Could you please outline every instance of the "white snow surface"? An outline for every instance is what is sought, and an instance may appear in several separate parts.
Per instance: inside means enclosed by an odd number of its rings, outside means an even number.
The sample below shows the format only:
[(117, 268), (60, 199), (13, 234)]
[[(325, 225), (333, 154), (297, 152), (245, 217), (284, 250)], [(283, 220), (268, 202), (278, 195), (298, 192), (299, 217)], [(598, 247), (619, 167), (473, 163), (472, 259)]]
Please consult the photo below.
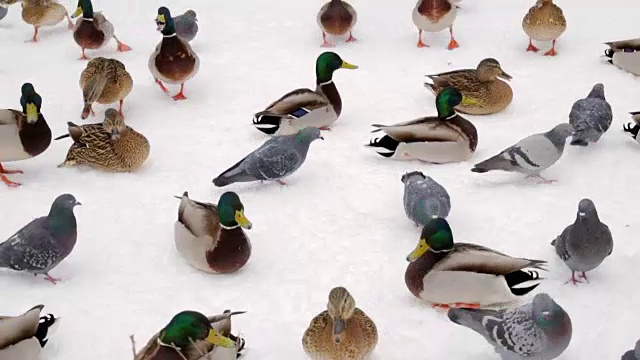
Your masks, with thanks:
[[(66, 280), (54, 286), (41, 277), (0, 270), (0, 314), (16, 315), (39, 303), (64, 320), (43, 351), (49, 360), (107, 360), (132, 358), (128, 335), (135, 334), (139, 348), (177, 312), (188, 309), (214, 314), (227, 309), (248, 311), (233, 318), (233, 328), (246, 338), (245, 360), (305, 359), (300, 339), (313, 316), (325, 309), (330, 288), (342, 285), (348, 288), (359, 306), (377, 323), (380, 338), (373, 359), (498, 359), (490, 346), (478, 334), (449, 322), (446, 316), (414, 298), (404, 285), (405, 255), (415, 247), (421, 231), (403, 214), (401, 174), (418, 169), (444, 185), (452, 197), (451, 225), (456, 240), (486, 245), (511, 255), (549, 260), (548, 280), (535, 291), (546, 291), (573, 317), (572, 343), (559, 360), (617, 359), (637, 341), (640, 293), (637, 284), (637, 193), (640, 171), (633, 159), (640, 156), (640, 147), (620, 128), (631, 119), (627, 113), (638, 109), (639, 79), (602, 61), (603, 42), (635, 37), (640, 2), (624, 0), (592, 1), (559, 1), (569, 26), (557, 44), (558, 57), (541, 56), (551, 44), (542, 44), (540, 53), (525, 53), (528, 41), (520, 22), (533, 1), (463, 0), (453, 30), (461, 48), (448, 52), (448, 31), (423, 37), (430, 48), (416, 48), (417, 32), (410, 19), (414, 0), (375, 1), (352, 0), (359, 14), (354, 43), (338, 42), (333, 51), (360, 69), (336, 71), (334, 80), (343, 98), (344, 112), (322, 141), (313, 142), (304, 167), (288, 179), (288, 187), (273, 183), (236, 184), (219, 190), (210, 180), (268, 139), (251, 124), (252, 115), (289, 90), (315, 86), (314, 62), (322, 50), (320, 32), (314, 20), (321, 1), (157, 1), (96, 0), (93, 5), (113, 22), (117, 36), (134, 50), (117, 54), (114, 43), (87, 55), (114, 57), (125, 63), (136, 84), (124, 107), (126, 122), (149, 138), (152, 154), (141, 170), (131, 174), (109, 174), (88, 169), (56, 168), (66, 154), (70, 139), (54, 141), (48, 151), (34, 159), (4, 165), (26, 171), (9, 177), (24, 184), (15, 190), (0, 184), (0, 238), (6, 238), (35, 217), (46, 214), (54, 197), (68, 191), (84, 204), (76, 209), (80, 235), (73, 253), (50, 273)], [(479, 129), (479, 147), (468, 162), (438, 166), (385, 159), (362, 146), (370, 140), (371, 123), (389, 124), (435, 114), (434, 97), (422, 86), (425, 74), (475, 67), (485, 57), (495, 57), (513, 77), (514, 102), (500, 114), (481, 117), (467, 116)], [(40, 43), (25, 43), (34, 30), (21, 20), (19, 4), (0, 23), (2, 53), (0, 107), (19, 109), (20, 86), (29, 80), (43, 97), (43, 112), (56, 137), (65, 133), (67, 120), (82, 124), (101, 121), (106, 106), (96, 105), (97, 116), (81, 121), (82, 95), (77, 81), (85, 64), (65, 22), (40, 31)], [(172, 197), (188, 190), (193, 199), (216, 202), (223, 191), (236, 190), (245, 205), (245, 213), (255, 226), (249, 231), (254, 253), (246, 266), (235, 274), (213, 275), (195, 270), (176, 251), (172, 238), (179, 200)], [(595, 82), (602, 82), (614, 112), (614, 124), (597, 145), (587, 148), (568, 147), (558, 163), (542, 174), (559, 182), (548, 186), (507, 173), (474, 174), (469, 168), (524, 137), (567, 121), (572, 102), (587, 95)], [(147, 68), (148, 57), (161, 39), (154, 23), (157, 7), (167, 5), (176, 16), (191, 7), (198, 12), (200, 32), (191, 45), (201, 58), (200, 73), (185, 86), (186, 101), (177, 102), (159, 91)], [(612, 256), (590, 275), (591, 284), (564, 285), (570, 274), (549, 243), (574, 219), (580, 198), (593, 198), (602, 220), (610, 226), (615, 244)], [(63, 3), (72, 11), (76, 2)]]

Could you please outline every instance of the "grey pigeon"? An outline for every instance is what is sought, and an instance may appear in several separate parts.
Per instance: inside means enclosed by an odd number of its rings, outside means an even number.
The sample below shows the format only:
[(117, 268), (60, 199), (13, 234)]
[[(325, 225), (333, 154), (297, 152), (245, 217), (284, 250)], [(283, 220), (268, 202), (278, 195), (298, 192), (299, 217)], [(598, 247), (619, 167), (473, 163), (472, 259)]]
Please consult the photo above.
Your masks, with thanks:
[(417, 225), (425, 226), (428, 221), (434, 218), (446, 218), (450, 212), (451, 206), (450, 197), (445, 188), (430, 177), (425, 175), (419, 171), (415, 171), (404, 174), (400, 179), (404, 184), (404, 189), (403, 202), (406, 215)]
[(636, 142), (640, 142), (640, 138), (638, 137), (638, 133), (640, 130), (640, 111), (637, 111), (629, 113), (634, 121), (633, 126), (629, 123), (625, 125), (623, 123), (623, 128), (624, 132), (629, 132), (634, 140), (636, 140)]
[(8, 7), (4, 6), (5, 5), (0, 4), (0, 20), (1, 20), (7, 15), (8, 11)]
[(180, 38), (188, 42), (192, 41), (196, 36), (198, 31), (197, 16), (195, 10), (187, 10), (184, 14), (174, 17), (173, 18), (174, 25), (176, 33)]
[(296, 134), (277, 136), (270, 138), (260, 147), (251, 153), (227, 170), (213, 180), (214, 186), (221, 187), (240, 182), (247, 182), (267, 180), (276, 181), (283, 185), (287, 184), (280, 180), (280, 179), (290, 175), (300, 168), (306, 158), (311, 142), (317, 139), (325, 139), (321, 136), (320, 129), (310, 127), (299, 130)]
[(635, 345), (635, 346), (634, 350), (630, 350), (624, 353), (621, 359), (622, 360), (640, 360), (640, 340), (638, 340)]
[(579, 203), (578, 208), (578, 212), (574, 223), (566, 227), (562, 233), (554, 240), (550, 243), (555, 247), (557, 255), (562, 259), (572, 272), (571, 281), (575, 286), (579, 281), (575, 277), (575, 272), (581, 272), (581, 277), (587, 281), (586, 272), (594, 269), (600, 265), (612, 252), (613, 248), (613, 242), (612, 235), (607, 225), (601, 222), (594, 204), (592, 200), (588, 199), (582, 199)]
[(57, 197), (51, 206), (49, 214), (33, 220), (0, 245), (0, 268), (9, 268), (13, 270), (45, 275), (45, 280), (55, 283), (61, 280), (50, 276), (49, 272), (71, 253), (76, 243), (77, 237), (77, 225), (73, 210), (76, 205), (82, 205), (71, 194), (64, 194)]
[(573, 133), (573, 129), (571, 125), (567, 123), (561, 123), (549, 131), (544, 133), (533, 134), (527, 137), (496, 155), (475, 165), (471, 170), (472, 172), (483, 173), (494, 170), (500, 170), (527, 174), (527, 177), (534, 177), (540, 179), (545, 183), (555, 182), (555, 180), (548, 180), (543, 178), (540, 173), (554, 164), (559, 160), (564, 151), (566, 140)]
[(572, 137), (571, 145), (586, 146), (590, 143), (596, 143), (600, 138), (609, 128), (612, 122), (613, 118), (612, 110), (610, 104), (606, 101), (604, 91), (604, 85), (600, 83), (596, 83), (593, 87), (588, 96), (575, 102), (572, 107), (569, 116), (569, 122), (575, 130)]
[(453, 308), (448, 311), (448, 317), (452, 322), (467, 327), (483, 336), (494, 347), (496, 352), (500, 355), (502, 360), (550, 360), (555, 359), (562, 354), (569, 345), (572, 335), (572, 324), (569, 316), (548, 294), (540, 293), (534, 297), (532, 302), (513, 309), (496, 310)]

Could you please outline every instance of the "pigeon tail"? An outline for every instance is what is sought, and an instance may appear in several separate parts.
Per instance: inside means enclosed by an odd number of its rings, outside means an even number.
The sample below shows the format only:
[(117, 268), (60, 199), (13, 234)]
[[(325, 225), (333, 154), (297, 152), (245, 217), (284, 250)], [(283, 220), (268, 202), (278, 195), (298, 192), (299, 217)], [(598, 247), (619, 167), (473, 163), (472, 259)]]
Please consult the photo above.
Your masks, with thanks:
[(254, 176), (247, 173), (245, 168), (242, 166), (246, 158), (244, 158), (234, 165), (222, 173), (212, 181), (214, 185), (218, 187), (222, 187), (238, 182), (249, 182), (259, 180), (265, 180), (263, 179), (258, 179)]
[(494, 342), (488, 329), (488, 326), (483, 326), (483, 322), (486, 319), (492, 319), (497, 322), (501, 320), (501, 314), (495, 310), (479, 309), (453, 308), (448, 310), (447, 316), (452, 322), (470, 329), (480, 334), (492, 343)]
[(504, 158), (500, 155), (496, 155), (475, 165), (470, 171), (478, 173), (483, 173), (494, 170), (503, 170), (508, 171), (514, 168), (512, 163), (508, 160)]

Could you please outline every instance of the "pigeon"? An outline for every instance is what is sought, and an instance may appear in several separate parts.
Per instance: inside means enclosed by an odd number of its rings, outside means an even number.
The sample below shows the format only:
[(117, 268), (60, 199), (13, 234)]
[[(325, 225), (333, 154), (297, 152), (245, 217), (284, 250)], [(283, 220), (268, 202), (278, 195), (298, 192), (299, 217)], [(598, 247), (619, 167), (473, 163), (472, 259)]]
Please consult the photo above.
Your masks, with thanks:
[(76, 243), (77, 237), (77, 224), (73, 211), (74, 207), (82, 204), (69, 194), (64, 194), (57, 197), (51, 206), (50, 213), (46, 216), (40, 217), (32, 221), (25, 226), (0, 245), (0, 268), (9, 268), (13, 270), (45, 275), (45, 280), (55, 284), (62, 279), (57, 279), (50, 276), (49, 272), (71, 253)]
[(1, 20), (7, 15), (8, 11), (8, 7), (1, 4), (0, 5), (0, 20)]
[(610, 104), (606, 101), (604, 91), (604, 85), (600, 83), (596, 83), (593, 87), (588, 96), (575, 102), (572, 107), (569, 116), (569, 122), (575, 130), (572, 137), (571, 145), (586, 146), (590, 143), (596, 143), (600, 138), (609, 128), (612, 122), (613, 118), (612, 110)]
[(566, 227), (562, 233), (554, 240), (550, 243), (555, 247), (557, 255), (562, 259), (572, 272), (571, 279), (565, 283), (572, 282), (575, 286), (579, 281), (575, 277), (575, 272), (581, 272), (581, 278), (588, 282), (586, 275), (586, 271), (591, 271), (597, 267), (612, 253), (613, 247), (613, 242), (612, 235), (607, 225), (601, 222), (594, 204), (592, 200), (585, 198), (580, 201), (578, 207), (578, 212), (574, 223)]
[(624, 353), (621, 359), (622, 360), (640, 360), (640, 340), (638, 340), (635, 345), (635, 346), (634, 350), (630, 350)]
[(172, 18), (173, 19), (175, 30), (178, 36), (185, 41), (190, 42), (194, 39), (198, 31), (197, 16), (195, 10), (188, 10), (183, 14)]
[(405, 213), (418, 226), (424, 226), (429, 221), (434, 218), (446, 218), (450, 212), (451, 206), (450, 197), (445, 188), (430, 177), (425, 175), (419, 171), (415, 171), (404, 174), (400, 179), (404, 184), (404, 194), (403, 198)]
[(269, 139), (260, 147), (251, 153), (227, 170), (213, 180), (214, 185), (218, 187), (222, 187), (239, 182), (247, 182), (268, 180), (276, 181), (282, 185), (286, 185), (286, 183), (280, 179), (290, 175), (300, 168), (306, 158), (311, 142), (317, 139), (325, 140), (321, 135), (319, 128), (307, 127), (294, 134), (288, 135), (276, 136)]
[(472, 172), (483, 173), (494, 170), (500, 170), (528, 174), (527, 178), (532, 177), (537, 178), (548, 184), (557, 181), (544, 179), (539, 173), (551, 166), (558, 161), (563, 153), (567, 138), (573, 133), (573, 129), (571, 125), (567, 123), (561, 123), (549, 131), (544, 133), (533, 134), (527, 137), (496, 155), (475, 165), (471, 170)]
[(640, 111), (635, 111), (637, 112), (630, 112), (630, 116), (631, 114), (634, 121), (633, 126), (634, 127), (630, 126), (633, 124), (629, 123), (623, 126), (623, 131), (628, 132), (631, 134), (632, 138), (638, 142), (640, 142), (640, 138), (637, 137), (638, 133), (640, 129)]
[(563, 353), (568, 346), (572, 336), (572, 324), (569, 315), (547, 293), (538, 293), (531, 302), (514, 309), (494, 310), (480, 309), (453, 308), (448, 311), (448, 317), (452, 322), (467, 327), (483, 336), (489, 343), (495, 347), (495, 351), (500, 355), (502, 360), (550, 360), (555, 359)]

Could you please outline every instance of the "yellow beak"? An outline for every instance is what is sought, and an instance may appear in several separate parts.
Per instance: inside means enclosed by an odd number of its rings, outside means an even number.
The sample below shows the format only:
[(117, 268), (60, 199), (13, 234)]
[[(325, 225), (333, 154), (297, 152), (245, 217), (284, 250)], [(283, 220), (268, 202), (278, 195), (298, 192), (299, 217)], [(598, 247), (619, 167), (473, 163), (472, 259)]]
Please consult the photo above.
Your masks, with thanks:
[(26, 112), (27, 122), (30, 123), (35, 123), (38, 119), (39, 118), (37, 109), (35, 104), (33, 103), (27, 103), (26, 106)]
[(82, 7), (78, 7), (75, 12), (71, 15), (71, 18), (75, 18), (83, 14), (83, 10)]
[(210, 329), (209, 333), (206, 339), (205, 340), (210, 343), (216, 345), (227, 348), (232, 348), (236, 346), (235, 342), (232, 340), (219, 334), (216, 330), (212, 329)]
[(477, 101), (472, 99), (465, 96), (463, 96), (461, 103), (468, 106), (478, 105), (478, 103)]
[(242, 227), (246, 229), (251, 229), (252, 227), (252, 223), (248, 220), (244, 214), (243, 210), (237, 210), (235, 213), (235, 221)]
[(425, 239), (421, 238), (417, 246), (416, 247), (406, 258), (408, 262), (412, 262), (418, 259), (419, 258), (428, 251), (429, 247), (427, 244)]
[(162, 23), (166, 23), (165, 16), (161, 14), (158, 14), (156, 20), (157, 21)]
[(352, 69), (358, 69), (358, 66), (351, 64), (345, 61), (343, 61), (341, 67), (341, 68)]

